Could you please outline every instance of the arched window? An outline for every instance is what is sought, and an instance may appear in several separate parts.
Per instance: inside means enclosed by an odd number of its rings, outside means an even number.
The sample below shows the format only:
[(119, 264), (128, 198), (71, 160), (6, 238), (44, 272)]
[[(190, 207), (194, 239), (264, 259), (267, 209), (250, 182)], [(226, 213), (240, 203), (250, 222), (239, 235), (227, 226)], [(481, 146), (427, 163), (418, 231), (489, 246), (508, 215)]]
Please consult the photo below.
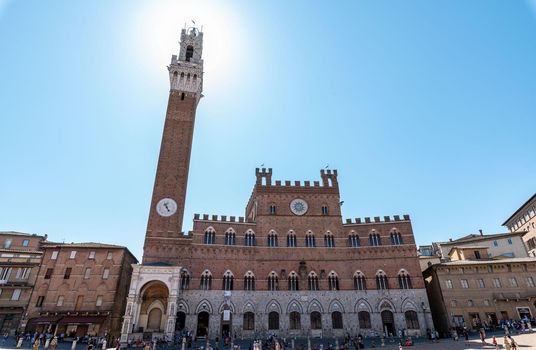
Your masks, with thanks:
[(294, 311), (289, 314), (289, 329), (293, 330), (297, 330), (301, 329), (301, 316), (299, 312)]
[(190, 277), (187, 271), (182, 271), (180, 277), (180, 286), (181, 290), (186, 290), (190, 287), (189, 286)]
[(200, 289), (203, 290), (211, 290), (212, 288), (212, 276), (209, 270), (205, 270), (202, 274), (201, 276), (200, 283)]
[(255, 233), (251, 230), (247, 230), (245, 234), (245, 246), (254, 246), (256, 245), (255, 240)]
[(234, 277), (232, 273), (228, 270), (227, 270), (224, 275), (223, 278), (222, 289), (226, 291), (230, 291), (233, 290), (233, 283)]
[(277, 233), (273, 230), (269, 232), (268, 237), (268, 246), (271, 247), (276, 247), (278, 246), (278, 242)]
[(278, 281), (278, 277), (276, 273), (272, 271), (268, 277), (268, 290), (271, 291), (275, 291), (279, 290)]
[(319, 290), (318, 277), (314, 271), (313, 271), (309, 273), (308, 280), (308, 290), (313, 291), (317, 291)]
[(287, 237), (287, 247), (295, 247), (297, 246), (296, 241), (296, 236), (294, 232), (292, 230), (288, 232)]
[(322, 211), (322, 215), (328, 215), (328, 207), (327, 205), (323, 205), (321, 211)]
[(243, 316), (243, 330), (254, 330), (254, 319), (255, 317), (253, 312), (245, 312)]
[(208, 227), (210, 228), (207, 228), (204, 234), (204, 243), (207, 244), (215, 244), (215, 232), (213, 228), (212, 227)]
[(411, 280), (409, 275), (405, 270), (401, 270), (398, 275), (399, 288), (402, 289), (412, 289), (412, 287)]
[(255, 289), (255, 278), (252, 272), (250, 271), (248, 271), (244, 277), (244, 290), (249, 291), (254, 291)]
[(376, 275), (376, 286), (378, 290), (384, 290), (389, 289), (388, 283), (388, 279), (386, 275), (383, 271), (380, 270)]
[(341, 312), (337, 311), (333, 311), (331, 315), (332, 321), (332, 328), (335, 329), (343, 329), (343, 320)]
[(339, 282), (337, 274), (333, 271), (329, 273), (328, 280), (328, 286), (329, 290), (335, 291), (339, 290)]
[(360, 245), (360, 241), (359, 237), (355, 232), (351, 232), (348, 237), (348, 246), (351, 247), (359, 247)]
[(359, 271), (354, 274), (354, 289), (357, 290), (366, 290), (366, 280), (364, 274), (361, 272)]
[(294, 272), (292, 272), (289, 274), (288, 281), (288, 290), (294, 291), (298, 291), (299, 289), (298, 279), (298, 275)]
[(316, 244), (314, 234), (310, 231), (308, 231), (306, 235), (306, 247), (316, 247)]
[(381, 240), (380, 235), (374, 232), (369, 235), (369, 241), (371, 246), (380, 246), (381, 244)]
[(405, 312), (406, 328), (409, 329), (417, 329), (421, 328), (419, 326), (418, 316), (416, 311), (411, 310)]
[(270, 215), (276, 215), (276, 206), (274, 205), (270, 205), (269, 209), (270, 211)]
[(358, 312), (359, 328), (364, 329), (370, 329), (371, 327), (371, 322), (370, 313), (366, 311), (360, 311)]
[(390, 233), (391, 243), (393, 245), (402, 245), (403, 243), (401, 233), (395, 230)]
[(313, 311), (310, 315), (311, 330), (312, 329), (322, 329), (322, 324), (321, 315), (319, 312), (315, 311)]
[(275, 330), (279, 329), (279, 315), (277, 312), (273, 311), (269, 313), (268, 318), (268, 329), (271, 330)]
[(229, 229), (225, 234), (225, 245), (235, 245), (236, 243), (236, 235), (234, 230), (233, 229)]
[(331, 232), (327, 232), (324, 237), (325, 248), (326, 247), (331, 248), (335, 247), (335, 241), (333, 236)]
[(190, 62), (191, 58), (193, 57), (194, 49), (192, 45), (188, 45), (186, 49), (186, 55), (185, 60), (188, 62)]

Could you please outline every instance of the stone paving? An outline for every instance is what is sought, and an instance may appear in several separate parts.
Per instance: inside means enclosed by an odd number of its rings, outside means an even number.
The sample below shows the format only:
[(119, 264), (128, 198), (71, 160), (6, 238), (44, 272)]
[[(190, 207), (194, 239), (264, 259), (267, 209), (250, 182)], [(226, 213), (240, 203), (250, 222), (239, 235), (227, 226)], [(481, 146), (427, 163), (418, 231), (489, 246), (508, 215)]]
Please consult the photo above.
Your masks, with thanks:
[[(406, 347), (402, 349), (413, 350), (493, 350), (495, 349), (491, 342), (491, 336), (486, 337), (486, 344), (484, 344), (474, 335), (467, 341), (461, 338), (458, 342), (450, 339), (442, 339), (436, 343), (431, 343), (423, 339), (417, 339), (414, 346)], [(518, 344), (518, 350), (536, 350), (536, 331), (535, 333), (514, 335), (513, 337)], [(376, 349), (382, 348), (391, 350), (398, 349), (398, 342), (386, 340), (384, 348), (381, 346), (380, 341), (376, 342)], [(328, 343), (334, 346), (334, 342), (327, 340), (311, 339), (312, 346), (321, 344), (324, 344), (324, 349), (328, 350)], [(14, 341), (0, 342), (0, 349), (15, 349)], [(57, 350), (71, 350), (71, 342), (63, 342), (58, 345)], [(503, 338), (500, 333), (496, 333), (497, 340), (500, 345), (499, 349), (504, 350)], [(163, 348), (159, 346), (158, 350), (180, 350), (181, 346), (169, 346)], [(250, 341), (240, 341), (241, 349), (248, 350)], [(206, 341), (198, 341), (190, 350), (194, 350), (196, 346), (206, 345)], [(86, 350), (86, 344), (78, 344), (76, 350)], [(365, 342), (365, 349), (371, 349), (371, 342)], [(230, 350), (230, 346), (223, 346), (219, 350)], [(26, 350), (31, 348), (27, 342), (23, 347)], [(131, 350), (140, 350), (143, 348), (138, 348), (132, 347)], [(95, 346), (95, 350), (101, 349)], [(304, 349), (307, 349), (305, 342)], [(39, 350), (44, 350), (42, 346)]]

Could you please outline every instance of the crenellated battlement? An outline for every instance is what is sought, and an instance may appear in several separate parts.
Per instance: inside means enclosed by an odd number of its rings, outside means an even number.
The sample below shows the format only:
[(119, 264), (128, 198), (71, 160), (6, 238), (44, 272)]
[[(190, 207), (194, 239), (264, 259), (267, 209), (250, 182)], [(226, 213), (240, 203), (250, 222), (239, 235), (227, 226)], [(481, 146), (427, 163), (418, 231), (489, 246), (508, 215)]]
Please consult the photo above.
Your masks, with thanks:
[(303, 189), (306, 188), (338, 188), (337, 170), (320, 170), (321, 177), (321, 181), (303, 181), (277, 180), (272, 184), (272, 168), (256, 168), (256, 187), (269, 187), (273, 189), (282, 188), (282, 189), (297, 188)]
[(198, 213), (194, 214), (194, 221), (209, 221), (213, 222), (232, 223), (242, 223), (250, 225), (252, 224), (250, 222), (246, 222), (244, 217), (240, 216), (241, 217), (231, 216), (221, 215), (197, 214)]
[(410, 222), (411, 220), (409, 215), (406, 214), (402, 216), (402, 218), (398, 215), (394, 215), (393, 217), (389, 216), (383, 216), (383, 218), (379, 217), (379, 216), (371, 218), (370, 217), (358, 218), (347, 218), (343, 225), (359, 225), (378, 224), (383, 224), (397, 222)]

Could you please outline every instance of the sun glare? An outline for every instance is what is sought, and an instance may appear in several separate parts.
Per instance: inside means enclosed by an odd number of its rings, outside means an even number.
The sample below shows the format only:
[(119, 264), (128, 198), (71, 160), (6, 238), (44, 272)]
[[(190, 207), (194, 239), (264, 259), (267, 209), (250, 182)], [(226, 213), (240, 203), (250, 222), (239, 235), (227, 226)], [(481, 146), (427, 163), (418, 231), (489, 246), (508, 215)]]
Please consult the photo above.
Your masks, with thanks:
[(163, 1), (148, 1), (142, 4), (137, 11), (134, 26), (134, 36), (140, 53), (140, 57), (146, 69), (161, 69), (169, 64), (172, 54), (178, 54), (180, 33), (181, 29), (195, 26), (204, 31), (203, 59), (205, 63), (204, 68), (206, 75), (205, 84), (223, 84), (227, 86), (232, 81), (231, 76), (237, 72), (235, 67), (241, 66), (239, 48), (245, 39), (244, 35), (245, 31), (240, 22), (239, 16), (227, 7), (223, 7), (219, 2), (192, 1), (188, 0), (178, 1), (165, 0)]

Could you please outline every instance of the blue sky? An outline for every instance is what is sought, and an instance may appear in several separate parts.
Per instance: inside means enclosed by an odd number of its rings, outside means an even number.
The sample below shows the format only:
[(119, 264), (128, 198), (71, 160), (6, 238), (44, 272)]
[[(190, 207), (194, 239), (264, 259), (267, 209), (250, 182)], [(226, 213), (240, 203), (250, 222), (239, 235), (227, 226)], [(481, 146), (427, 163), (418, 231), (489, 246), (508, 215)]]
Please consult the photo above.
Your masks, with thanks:
[(535, 192), (536, 38), (536, 2), (530, 1), (478, 0), (472, 1), (363, 1), (329, 2), (295, 1), (4, 1), (0, 1), (0, 134), (0, 229), (45, 234), (55, 241), (99, 241), (127, 245), (140, 259), (169, 88), (166, 66), (177, 49), (180, 29), (192, 19), (204, 27), (205, 96), (198, 107), (184, 227), (191, 230), (193, 213), (242, 215), (254, 182), (254, 169), (263, 163), (273, 168), (275, 180), (319, 180), (319, 170), (327, 164), (339, 171), (344, 218), (410, 213), (418, 245), (483, 230), (488, 233), (504, 231), (499, 225)]

